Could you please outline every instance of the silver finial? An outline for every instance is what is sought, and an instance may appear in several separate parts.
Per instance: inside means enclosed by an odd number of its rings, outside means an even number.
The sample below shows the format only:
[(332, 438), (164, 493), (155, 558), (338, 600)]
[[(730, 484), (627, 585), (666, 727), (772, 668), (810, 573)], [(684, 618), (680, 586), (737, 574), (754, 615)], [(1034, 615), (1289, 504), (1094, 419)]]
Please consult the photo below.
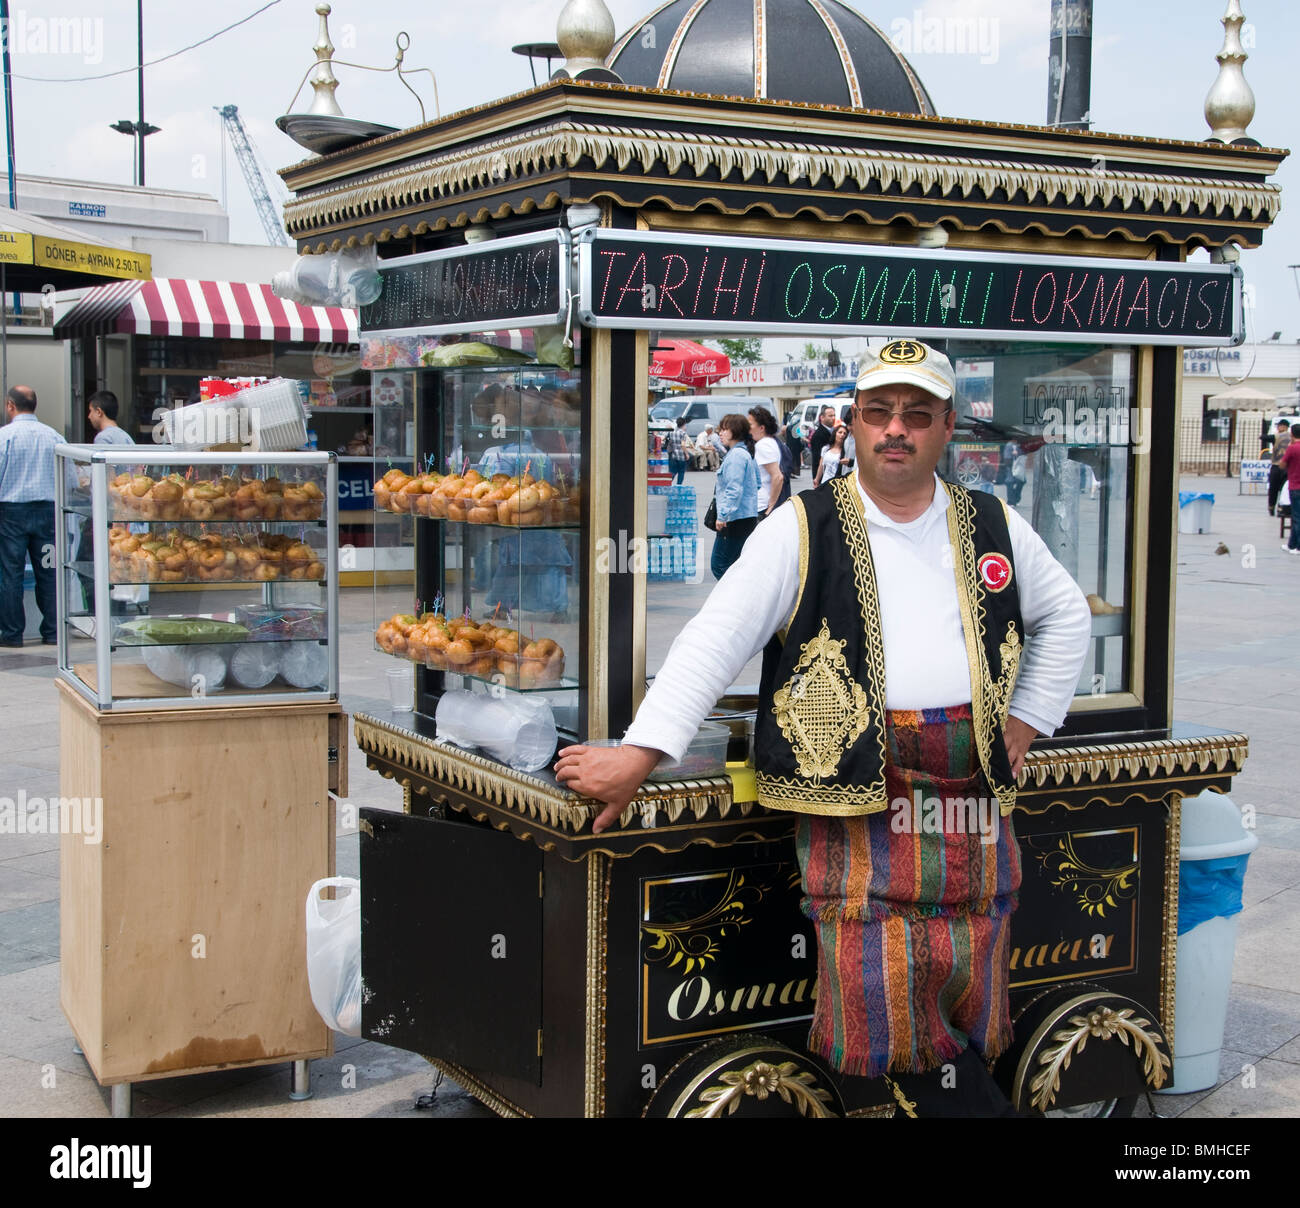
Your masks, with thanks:
[(309, 77), (314, 93), (308, 112), (315, 115), (342, 116), (342, 110), (333, 94), (339, 83), (332, 70), (332, 59), (335, 48), (331, 42), (328, 29), (328, 17), (332, 10), (329, 4), (321, 3), (314, 8), (320, 19), (317, 39), (313, 47), (317, 62)]
[(1223, 45), (1216, 58), (1220, 66), (1219, 73), (1206, 98), (1204, 113), (1211, 130), (1210, 140), (1229, 143), (1247, 138), (1247, 127), (1255, 114), (1255, 96), (1243, 73), (1243, 65), (1247, 57), (1240, 38), (1240, 30), (1245, 18), (1238, 0), (1229, 0), (1226, 13), (1221, 21), (1225, 29)]
[(603, 0), (569, 0), (558, 17), (556, 41), (566, 60), (564, 66), (555, 74), (559, 77), (617, 79), (605, 66), (605, 60), (616, 42), (616, 31), (613, 19)]

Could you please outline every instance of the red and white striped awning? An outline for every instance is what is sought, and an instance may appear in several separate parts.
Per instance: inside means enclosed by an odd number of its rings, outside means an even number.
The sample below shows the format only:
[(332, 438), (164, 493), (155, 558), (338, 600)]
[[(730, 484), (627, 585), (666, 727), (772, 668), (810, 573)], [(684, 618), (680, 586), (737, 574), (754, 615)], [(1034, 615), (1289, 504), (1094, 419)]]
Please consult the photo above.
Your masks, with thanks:
[(148, 282), (115, 282), (89, 290), (55, 325), (54, 337), (123, 333), (194, 338), (227, 338), (299, 343), (358, 343), (357, 311), (350, 308), (299, 305), (276, 297), (266, 283), (256, 283), (157, 278)]

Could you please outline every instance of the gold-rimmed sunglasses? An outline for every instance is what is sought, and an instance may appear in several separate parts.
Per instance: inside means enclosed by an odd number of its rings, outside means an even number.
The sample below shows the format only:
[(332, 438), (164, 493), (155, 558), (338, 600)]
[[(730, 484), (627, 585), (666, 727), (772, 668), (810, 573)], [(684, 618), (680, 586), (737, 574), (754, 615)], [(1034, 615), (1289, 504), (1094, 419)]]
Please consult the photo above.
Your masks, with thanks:
[(881, 405), (863, 404), (856, 407), (859, 418), (869, 427), (883, 429), (889, 425), (895, 415), (901, 416), (904, 424), (910, 430), (919, 430), (928, 429), (936, 419), (943, 419), (953, 409), (950, 405), (938, 413), (924, 408), (907, 408), (896, 410)]

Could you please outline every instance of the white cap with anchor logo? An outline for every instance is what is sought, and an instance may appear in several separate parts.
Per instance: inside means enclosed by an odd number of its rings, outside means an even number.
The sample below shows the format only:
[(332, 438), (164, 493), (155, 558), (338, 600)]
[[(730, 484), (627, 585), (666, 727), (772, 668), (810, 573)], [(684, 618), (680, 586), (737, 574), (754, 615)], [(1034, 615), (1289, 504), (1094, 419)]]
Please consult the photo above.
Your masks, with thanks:
[(890, 341), (877, 352), (869, 355), (862, 365), (855, 387), (859, 391), (887, 385), (904, 384), (916, 386), (945, 401), (953, 396), (956, 386), (954, 370), (947, 356), (921, 341), (906, 339)]

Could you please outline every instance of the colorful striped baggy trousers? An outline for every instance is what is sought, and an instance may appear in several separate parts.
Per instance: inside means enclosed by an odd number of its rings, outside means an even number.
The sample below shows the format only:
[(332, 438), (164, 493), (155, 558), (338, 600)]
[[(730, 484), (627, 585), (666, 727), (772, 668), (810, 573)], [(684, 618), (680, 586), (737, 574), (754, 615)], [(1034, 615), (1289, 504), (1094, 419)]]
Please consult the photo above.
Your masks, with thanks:
[(806, 913), (816, 924), (819, 961), (816, 1007), (808, 1047), (844, 1073), (873, 1077), (889, 1072), (925, 1072), (953, 1059), (968, 1047), (990, 1060), (1006, 1049), (1011, 1038), (1008, 992), (1009, 923), (1021, 877), (1019, 855), (1009, 816), (1002, 817), (979, 772), (969, 705), (942, 709), (889, 712), (887, 777), (890, 805), (885, 811), (858, 817), (799, 816), (796, 834)]

